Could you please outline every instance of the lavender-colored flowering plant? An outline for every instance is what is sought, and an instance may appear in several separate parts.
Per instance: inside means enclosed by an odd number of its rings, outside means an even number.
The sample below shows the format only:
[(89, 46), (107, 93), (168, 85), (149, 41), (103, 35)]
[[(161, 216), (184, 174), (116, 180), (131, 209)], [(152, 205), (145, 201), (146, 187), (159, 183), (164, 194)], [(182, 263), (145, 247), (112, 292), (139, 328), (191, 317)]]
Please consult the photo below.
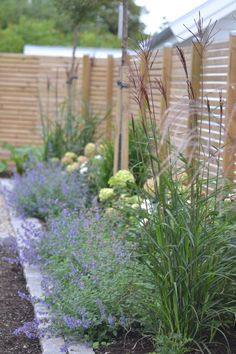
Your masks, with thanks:
[[(140, 295), (136, 285), (140, 278), (141, 272), (134, 255), (134, 250), (124, 236), (124, 227), (119, 220), (110, 219), (101, 214), (99, 210), (94, 208), (89, 210), (80, 210), (79, 218), (77, 213), (64, 209), (58, 217), (51, 217), (48, 221), (47, 229), (39, 232), (29, 225), (25, 227), (26, 232), (25, 249), (23, 253), (30, 262), (34, 261), (39, 262), (43, 270), (52, 276), (54, 282), (47, 289), (47, 300), (58, 316), (57, 326), (62, 329), (64, 333), (73, 333), (82, 338), (86, 337), (93, 340), (101, 340), (108, 339), (107, 335), (116, 334), (119, 329), (132, 328), (133, 324), (142, 323), (141, 314), (139, 310)], [(34, 254), (37, 249), (39, 254)]]
[(47, 218), (50, 215), (57, 215), (59, 211), (65, 208), (73, 210), (78, 210), (87, 203), (88, 195), (88, 190), (83, 178), (76, 173), (69, 174), (65, 173), (60, 165), (39, 162), (33, 169), (28, 169), (23, 176), (16, 175), (14, 179), (14, 187), (9, 199), (15, 206), (17, 210), (20, 214), (34, 216), (43, 219)]

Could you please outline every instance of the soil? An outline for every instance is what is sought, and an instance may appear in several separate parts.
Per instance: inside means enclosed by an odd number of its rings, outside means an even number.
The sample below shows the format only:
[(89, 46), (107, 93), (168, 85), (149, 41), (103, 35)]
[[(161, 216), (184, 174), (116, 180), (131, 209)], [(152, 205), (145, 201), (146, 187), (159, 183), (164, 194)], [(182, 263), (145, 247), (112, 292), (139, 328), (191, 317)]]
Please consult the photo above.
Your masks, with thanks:
[(24, 335), (17, 336), (13, 334), (14, 330), (22, 326), (26, 322), (31, 322), (34, 318), (33, 306), (27, 301), (21, 299), (18, 295), (18, 291), (28, 294), (23, 274), (22, 267), (18, 264), (11, 264), (3, 258), (15, 258), (15, 256), (6, 245), (0, 245), (0, 354), (40, 354), (41, 352), (40, 346), (38, 340), (27, 339)]
[(13, 172), (9, 170), (10, 171), (5, 171), (0, 173), (0, 178), (11, 178), (13, 176)]
[(148, 339), (149, 338), (141, 337), (140, 334), (139, 334), (131, 332), (130, 334), (120, 336), (120, 338), (115, 341), (108, 346), (99, 348), (99, 349), (94, 351), (97, 354), (146, 354), (150, 353), (154, 351), (154, 348), (152, 344)]
[[(134, 333), (130, 333), (130, 334), (126, 336), (122, 336), (110, 345), (105, 347), (102, 347), (95, 351), (96, 354), (147, 354), (155, 352), (155, 350), (151, 342), (147, 338), (143, 338), (139, 335)], [(225, 341), (220, 338), (216, 339), (217, 344), (213, 344), (208, 348), (211, 350), (211, 354), (236, 354), (236, 334), (233, 330), (232, 333), (228, 334), (227, 338), (229, 342), (230, 349), (226, 347)], [(195, 351), (188, 354), (199, 354), (199, 351)]]

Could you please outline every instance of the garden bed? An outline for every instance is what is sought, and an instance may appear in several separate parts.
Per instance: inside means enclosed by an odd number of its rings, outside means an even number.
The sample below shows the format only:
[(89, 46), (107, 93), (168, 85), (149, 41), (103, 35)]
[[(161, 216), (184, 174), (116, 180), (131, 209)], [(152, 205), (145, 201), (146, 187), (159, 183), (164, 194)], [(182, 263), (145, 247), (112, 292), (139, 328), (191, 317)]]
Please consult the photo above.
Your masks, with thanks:
[[(89, 144), (89, 157), (79, 156), (69, 151), (61, 160), (57, 159), (36, 163), (26, 168), (24, 175), (15, 177), (13, 189), (8, 199), (20, 215), (39, 218), (45, 223), (45, 229), (27, 219), (19, 234), (22, 263), (41, 268), (45, 300), (53, 316), (52, 331), (78, 342), (87, 342), (99, 354), (144, 354), (157, 352), (163, 354), (181, 354), (197, 348), (205, 353), (207, 345), (215, 353), (228, 353), (224, 341), (216, 335), (214, 339), (220, 342), (216, 345), (209, 343), (209, 331), (223, 331), (232, 338), (226, 329), (234, 325), (235, 302), (234, 291), (236, 258), (235, 254), (234, 219), (224, 212), (232, 205), (220, 200), (221, 211), (214, 196), (208, 198), (202, 188), (202, 180), (196, 180), (190, 184), (185, 170), (168, 171), (161, 176), (149, 178), (144, 183), (127, 170), (120, 170), (113, 177), (101, 172), (107, 159), (103, 148), (103, 156), (96, 155), (97, 146)], [(70, 352), (67, 343), (62, 350)], [(234, 339), (230, 345), (234, 348)]]
[(16, 335), (15, 331), (16, 331), (26, 323), (30, 323), (34, 318), (34, 312), (32, 304), (21, 299), (19, 294), (24, 294), (28, 295), (27, 286), (24, 276), (22, 267), (19, 263), (19, 259), (15, 244), (15, 240), (12, 236), (13, 232), (8, 212), (1, 194), (0, 195), (0, 276), (0, 310), (1, 314), (0, 319), (0, 352), (6, 354), (14, 353), (21, 354), (40, 354), (41, 352), (40, 344), (38, 339), (30, 339), (23, 335)]

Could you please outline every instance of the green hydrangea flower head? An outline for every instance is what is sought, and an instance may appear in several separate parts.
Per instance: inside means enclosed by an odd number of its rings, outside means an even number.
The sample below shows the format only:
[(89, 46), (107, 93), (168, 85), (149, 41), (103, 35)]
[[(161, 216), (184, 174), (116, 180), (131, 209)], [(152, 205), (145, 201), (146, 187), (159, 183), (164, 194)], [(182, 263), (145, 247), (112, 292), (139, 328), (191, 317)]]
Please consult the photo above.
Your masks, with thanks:
[(113, 176), (109, 179), (108, 183), (110, 187), (121, 188), (125, 188), (128, 186), (126, 185), (130, 183), (134, 184), (135, 182), (134, 177), (130, 171), (126, 170), (120, 170)]
[(111, 207), (107, 208), (105, 211), (105, 215), (108, 217), (114, 217), (118, 215), (118, 214), (117, 210)]
[(139, 202), (139, 197), (136, 195), (131, 196), (124, 194), (123, 193), (120, 197), (120, 201), (124, 204), (129, 205), (138, 204)]
[(89, 143), (85, 146), (84, 151), (84, 155), (88, 158), (94, 157), (96, 153), (96, 145), (93, 143)]
[(77, 162), (75, 162), (71, 164), (66, 167), (66, 171), (70, 173), (74, 172), (75, 171), (79, 170), (80, 166), (81, 165)]
[(105, 151), (105, 145), (101, 144), (100, 144), (97, 149), (97, 153), (101, 155), (103, 155)]
[(65, 157), (71, 158), (74, 162), (75, 161), (77, 160), (77, 155), (73, 152), (66, 152), (64, 156)]
[(56, 165), (60, 163), (60, 159), (56, 157), (52, 157), (51, 159), (50, 157), (50, 162), (54, 165)]
[(69, 156), (65, 156), (61, 159), (61, 163), (66, 166), (73, 164), (74, 160), (70, 157)]
[(106, 202), (112, 200), (115, 196), (114, 190), (111, 188), (102, 188), (99, 193), (99, 200), (102, 202)]

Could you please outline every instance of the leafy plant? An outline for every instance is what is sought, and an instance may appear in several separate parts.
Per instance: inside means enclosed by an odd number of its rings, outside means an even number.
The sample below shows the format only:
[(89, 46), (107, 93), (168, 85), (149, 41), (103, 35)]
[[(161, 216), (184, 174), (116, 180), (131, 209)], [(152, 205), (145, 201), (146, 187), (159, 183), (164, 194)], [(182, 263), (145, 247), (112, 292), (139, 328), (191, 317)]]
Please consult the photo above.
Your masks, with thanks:
[(63, 109), (59, 117), (51, 117), (45, 116), (41, 108), (41, 120), (43, 137), (44, 147), (44, 155), (45, 161), (51, 157), (62, 158), (66, 151), (70, 151), (74, 152), (79, 155), (83, 155), (84, 146), (89, 142), (93, 141), (94, 136), (98, 123), (98, 118), (92, 114), (89, 108), (87, 108), (84, 117), (78, 115), (70, 114), (66, 114)]
[(5, 161), (1, 161), (0, 159), (0, 173), (6, 172), (7, 170), (7, 163)]
[[(149, 173), (149, 164), (150, 164), (148, 151), (147, 150), (147, 140), (145, 134), (143, 130), (141, 121), (138, 119), (133, 122), (134, 123), (129, 125), (129, 168), (133, 175), (134, 175), (135, 181), (139, 187), (143, 185)], [(108, 187), (108, 182), (110, 178), (113, 174), (114, 154), (114, 146), (113, 142), (106, 142), (102, 144), (101, 153), (101, 159), (94, 158), (90, 161), (89, 166), (89, 174), (88, 172), (89, 183), (93, 192), (97, 194), (100, 189)], [(133, 130), (133, 126), (135, 130), (135, 135), (134, 137)]]
[(21, 174), (25, 171), (26, 165), (26, 163), (30, 163), (32, 164), (43, 159), (43, 151), (41, 147), (37, 147), (27, 146), (17, 147), (17, 148), (12, 145), (8, 143), (4, 143), (2, 147), (10, 152), (10, 161), (14, 163), (16, 167), (17, 173)]
[(143, 185), (149, 174), (150, 167), (150, 163), (148, 149), (148, 145), (147, 138), (145, 132), (143, 128), (141, 119), (139, 118), (132, 122), (129, 127), (129, 169), (133, 174), (136, 182), (138, 186), (143, 186)]
[[(137, 219), (132, 239), (136, 246), (140, 262), (149, 268), (150, 274), (146, 281), (146, 288), (152, 288), (153, 297), (142, 303), (147, 312), (149, 319), (146, 323), (146, 329), (152, 332), (156, 340), (158, 353), (185, 353), (192, 349), (196, 348), (201, 351), (208, 350), (206, 342), (212, 341), (218, 332), (226, 338), (226, 332), (234, 323), (234, 315), (236, 308), (234, 290), (236, 283), (236, 249), (235, 225), (221, 219), (220, 212), (224, 196), (232, 187), (224, 183), (224, 177), (220, 175), (219, 162), (215, 179), (211, 178), (209, 172), (211, 156), (211, 148), (208, 153), (209, 161), (201, 161), (200, 156), (202, 149), (201, 126), (203, 107), (199, 108), (199, 118), (194, 114), (190, 115), (191, 121), (190, 141), (191, 147), (191, 154), (173, 147), (171, 139), (168, 133), (172, 122), (166, 121), (167, 126), (163, 130), (166, 134), (161, 136), (159, 127), (153, 109), (152, 94), (153, 84), (150, 79), (148, 86), (143, 82), (141, 74), (138, 69), (135, 76), (137, 91), (135, 98), (143, 109), (141, 113), (142, 125), (146, 137), (150, 166), (150, 175), (153, 181), (153, 190), (139, 191), (146, 205), (146, 211), (140, 208), (133, 211), (133, 217)], [(186, 73), (186, 80), (190, 106), (199, 107), (195, 94), (189, 78), (183, 50), (179, 49), (180, 58)], [(141, 50), (139, 54), (146, 59), (146, 67), (150, 70), (152, 54), (148, 43)], [(207, 37), (201, 26), (202, 21), (199, 19), (199, 34), (195, 37), (203, 51), (207, 45), (205, 41)], [(166, 99), (164, 84), (158, 80), (158, 88)], [(211, 133), (210, 110), (208, 105), (209, 131), (209, 138)], [(163, 156), (163, 142), (165, 146), (165, 160)], [(137, 223), (140, 227), (137, 236)], [(219, 152), (221, 147), (219, 140)], [(203, 54), (200, 50), (199, 55)]]

